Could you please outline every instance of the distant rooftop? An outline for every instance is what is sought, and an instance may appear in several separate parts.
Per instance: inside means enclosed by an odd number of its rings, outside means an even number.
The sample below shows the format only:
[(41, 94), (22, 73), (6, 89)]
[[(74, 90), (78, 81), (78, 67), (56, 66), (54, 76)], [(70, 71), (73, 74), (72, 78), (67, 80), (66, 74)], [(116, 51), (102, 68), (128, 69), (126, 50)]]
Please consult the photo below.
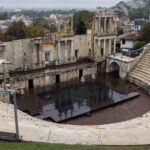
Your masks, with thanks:
[(139, 39), (139, 33), (137, 32), (133, 32), (129, 33), (126, 33), (122, 35), (119, 36), (120, 39), (128, 40), (135, 41)]
[(96, 12), (98, 14), (100, 14), (105, 15), (103, 14), (107, 15), (111, 15), (109, 14), (114, 15), (115, 14), (113, 10), (110, 8), (101, 7), (97, 7)]

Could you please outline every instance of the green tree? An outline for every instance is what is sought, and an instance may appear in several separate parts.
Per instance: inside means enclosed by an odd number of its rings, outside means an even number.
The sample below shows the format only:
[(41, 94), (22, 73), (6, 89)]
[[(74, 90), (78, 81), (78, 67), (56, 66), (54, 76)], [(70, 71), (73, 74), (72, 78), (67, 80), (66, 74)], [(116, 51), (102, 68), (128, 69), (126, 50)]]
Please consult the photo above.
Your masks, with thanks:
[(140, 34), (140, 38), (141, 40), (146, 42), (146, 43), (150, 42), (150, 22), (146, 24), (142, 27)]
[(38, 18), (34, 18), (33, 21), (33, 26), (37, 26), (42, 27), (48, 29), (49, 29), (49, 23), (45, 18), (41, 17), (36, 17)]
[(118, 36), (123, 34), (124, 32), (122, 28), (118, 27), (117, 28), (117, 34)]
[(135, 50), (143, 47), (146, 43), (143, 41), (138, 41), (133, 48), (134, 50), (135, 48)]
[(49, 27), (50, 32), (56, 32), (57, 30), (57, 28), (55, 24), (51, 24)]
[(44, 36), (45, 33), (45, 29), (41, 27), (37, 26), (36, 26), (30, 25), (32, 26), (28, 26), (27, 29), (27, 37), (29, 38), (40, 37)]
[(81, 35), (82, 34), (86, 34), (86, 27), (84, 22), (80, 19), (79, 19), (75, 33)]
[(74, 24), (74, 28), (75, 34), (78, 34), (78, 30), (79, 31), (81, 30), (77, 28), (80, 28), (80, 24), (84, 32), (81, 32), (85, 34), (86, 33), (85, 29), (88, 30), (86, 29), (91, 29), (92, 28), (92, 24), (94, 13), (95, 12), (91, 12), (86, 10), (81, 10), (83, 11), (79, 11), (74, 14), (73, 20)]
[(6, 35), (7, 40), (13, 40), (26, 38), (27, 34), (26, 30), (26, 26), (25, 26), (24, 22), (20, 21), (16, 22), (12, 22), (9, 26), (7, 30)]
[(7, 12), (1, 12), (0, 15), (0, 20), (4, 20), (7, 19), (8, 15)]

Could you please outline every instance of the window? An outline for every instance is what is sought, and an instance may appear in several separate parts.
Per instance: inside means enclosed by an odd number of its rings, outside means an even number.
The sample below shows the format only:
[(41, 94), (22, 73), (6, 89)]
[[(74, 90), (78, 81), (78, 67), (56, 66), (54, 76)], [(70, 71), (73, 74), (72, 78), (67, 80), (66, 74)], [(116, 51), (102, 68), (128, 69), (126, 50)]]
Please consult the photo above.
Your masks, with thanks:
[(122, 43), (123, 44), (125, 44), (125, 40), (123, 38)]
[(91, 49), (89, 49), (89, 57), (93, 56), (92, 55)]
[(104, 49), (102, 47), (100, 53), (101, 53), (101, 57), (103, 57), (104, 51)]
[(77, 60), (78, 57), (78, 50), (75, 50), (75, 56)]
[(50, 59), (50, 52), (46, 52), (45, 55), (45, 61), (48, 61), (49, 63)]

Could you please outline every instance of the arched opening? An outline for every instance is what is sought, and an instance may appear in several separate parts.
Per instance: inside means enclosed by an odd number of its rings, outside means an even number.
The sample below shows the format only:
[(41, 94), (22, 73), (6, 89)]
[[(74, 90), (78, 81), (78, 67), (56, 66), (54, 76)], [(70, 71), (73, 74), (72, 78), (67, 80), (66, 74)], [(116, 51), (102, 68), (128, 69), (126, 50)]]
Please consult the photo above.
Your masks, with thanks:
[(120, 70), (119, 72), (120, 68), (119, 66), (116, 62), (112, 62), (109, 67), (110, 73), (111, 75), (119, 78), (120, 76), (120, 72), (119, 74)]

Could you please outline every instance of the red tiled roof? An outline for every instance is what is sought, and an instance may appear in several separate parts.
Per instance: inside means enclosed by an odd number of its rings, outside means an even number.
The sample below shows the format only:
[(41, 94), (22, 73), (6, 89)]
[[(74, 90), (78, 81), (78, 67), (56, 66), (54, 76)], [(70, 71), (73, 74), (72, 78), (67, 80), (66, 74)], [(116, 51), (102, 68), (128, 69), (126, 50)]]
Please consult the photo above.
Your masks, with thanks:
[(41, 40), (41, 44), (43, 45), (54, 44), (54, 39), (52, 38), (44, 38), (42, 39)]

